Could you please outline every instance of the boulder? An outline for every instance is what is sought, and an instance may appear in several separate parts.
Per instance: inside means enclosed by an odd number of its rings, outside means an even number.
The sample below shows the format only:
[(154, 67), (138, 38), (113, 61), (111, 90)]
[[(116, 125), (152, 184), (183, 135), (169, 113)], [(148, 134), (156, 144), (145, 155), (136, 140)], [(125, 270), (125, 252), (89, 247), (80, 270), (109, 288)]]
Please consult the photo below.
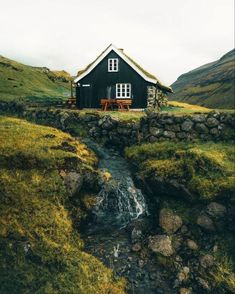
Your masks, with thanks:
[(180, 282), (187, 281), (188, 279), (188, 277), (190, 270), (189, 268), (185, 266), (185, 267), (182, 268), (178, 274), (177, 277)]
[(213, 117), (209, 117), (206, 122), (207, 126), (211, 128), (215, 127), (219, 125), (219, 121), (215, 118)]
[(201, 216), (198, 216), (197, 220), (197, 224), (204, 229), (208, 230), (209, 231), (214, 231), (215, 229), (213, 221), (208, 216), (204, 215), (199, 215)]
[(187, 241), (187, 245), (189, 249), (194, 251), (198, 250), (198, 246), (196, 242), (192, 240), (188, 239)]
[(162, 135), (163, 133), (163, 129), (162, 129), (155, 127), (150, 127), (150, 130), (149, 131), (151, 135), (158, 137)]
[(185, 132), (179, 132), (178, 134), (177, 132), (177, 137), (180, 139), (184, 139), (188, 137), (187, 133)]
[(153, 252), (158, 253), (164, 256), (170, 256), (174, 253), (171, 241), (168, 235), (156, 235), (154, 236), (150, 236), (149, 238), (149, 242), (148, 246)]
[(184, 121), (181, 126), (181, 129), (186, 132), (190, 132), (193, 126), (193, 122), (189, 119), (188, 119)]
[(163, 135), (164, 137), (172, 139), (176, 137), (175, 133), (174, 132), (165, 130), (163, 133)]
[(132, 246), (132, 251), (135, 252), (139, 252), (141, 250), (141, 246), (140, 243), (137, 243)]
[(134, 228), (131, 233), (131, 239), (134, 244), (136, 241), (142, 240), (140, 239), (143, 237), (142, 232), (140, 229), (134, 227)]
[(205, 255), (200, 258), (200, 265), (204, 268), (208, 268), (213, 266), (214, 264), (214, 257), (212, 255), (208, 254)]
[(162, 209), (161, 209), (159, 217), (159, 223), (160, 225), (166, 233), (171, 234), (175, 233), (182, 225), (183, 223), (181, 217), (176, 214), (171, 210), (169, 209), (164, 208)]
[(208, 128), (205, 124), (201, 123), (196, 123), (195, 128), (196, 131), (200, 133), (208, 133), (209, 132)]
[(204, 114), (197, 114), (192, 117), (193, 122), (198, 123), (200, 123), (205, 122), (206, 118)]
[(65, 173), (62, 171), (61, 170), (61, 175), (64, 179), (64, 183), (66, 187), (67, 191), (68, 192), (70, 196), (72, 196), (80, 190), (82, 186), (83, 182), (83, 176), (80, 174), (76, 172), (73, 172)]
[(192, 289), (190, 288), (180, 288), (179, 293), (182, 294), (192, 294)]
[(212, 217), (216, 218), (220, 218), (224, 216), (226, 214), (227, 210), (225, 206), (216, 202), (210, 202), (212, 203), (208, 204), (207, 209), (207, 213)]
[(210, 291), (210, 287), (207, 281), (199, 277), (197, 280), (199, 285), (199, 286), (208, 291), (209, 289)]
[(218, 136), (220, 133), (219, 129), (217, 128), (214, 128), (210, 129), (210, 134), (214, 136)]

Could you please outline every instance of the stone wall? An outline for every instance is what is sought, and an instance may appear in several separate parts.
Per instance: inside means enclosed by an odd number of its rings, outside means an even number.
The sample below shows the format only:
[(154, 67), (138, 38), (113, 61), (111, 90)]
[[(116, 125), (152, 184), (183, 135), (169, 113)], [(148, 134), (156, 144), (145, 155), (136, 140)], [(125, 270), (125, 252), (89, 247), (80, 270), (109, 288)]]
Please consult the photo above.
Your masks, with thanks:
[(212, 112), (206, 113), (200, 113), (189, 115), (184, 115), (180, 116), (172, 115), (168, 113), (151, 113), (147, 116), (142, 119), (140, 128), (143, 135), (143, 141), (153, 142), (166, 139), (175, 141), (200, 139), (203, 140), (234, 140), (235, 136), (234, 128), (235, 126), (235, 115), (233, 114), (218, 112)]
[[(99, 141), (103, 141), (107, 144), (121, 148), (135, 144), (146, 142), (154, 142), (166, 140), (177, 141), (191, 141), (199, 139), (204, 141), (211, 140), (215, 141), (224, 140), (235, 140), (235, 114), (218, 112), (202, 113), (178, 116), (163, 112), (160, 113), (152, 112), (141, 118), (139, 122), (133, 121), (128, 122), (119, 120), (103, 113), (97, 112), (88, 112), (85, 114), (75, 110), (37, 108), (33, 109), (25, 109), (21, 107), (16, 107), (14, 112), (11, 105), (10, 112), (34, 122), (52, 126), (71, 133), (73, 135), (86, 134)], [(7, 111), (6, 106), (3, 110), (0, 103), (0, 111)]]
[(154, 86), (148, 86), (147, 89), (147, 108), (150, 109), (158, 108), (158, 104), (157, 101), (160, 101), (161, 106), (163, 104), (165, 105), (167, 101), (167, 97), (166, 93), (164, 93), (161, 89), (157, 88)]

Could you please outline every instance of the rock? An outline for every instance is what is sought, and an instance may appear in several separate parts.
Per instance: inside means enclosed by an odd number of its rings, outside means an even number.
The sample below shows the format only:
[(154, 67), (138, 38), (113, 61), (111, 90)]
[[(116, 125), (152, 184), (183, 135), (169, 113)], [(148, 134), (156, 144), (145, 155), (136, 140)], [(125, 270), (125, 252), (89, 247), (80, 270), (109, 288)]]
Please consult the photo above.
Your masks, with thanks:
[(165, 125), (165, 130), (176, 132), (180, 132), (181, 128), (180, 130), (180, 125), (179, 124), (175, 124), (173, 125)]
[(213, 248), (213, 252), (216, 253), (217, 252), (219, 247), (217, 246), (219, 245), (214, 245)]
[(178, 134), (177, 132), (177, 137), (180, 139), (184, 139), (188, 137), (187, 133), (185, 132), (179, 132)]
[(144, 260), (141, 259), (139, 260), (138, 261), (139, 268), (140, 266), (142, 268), (145, 264)]
[(213, 266), (214, 264), (214, 257), (212, 255), (208, 254), (205, 255), (200, 258), (200, 265), (204, 268), (208, 268)]
[[(63, 179), (64, 177), (64, 182), (67, 190), (70, 195), (71, 196), (72, 196), (80, 190), (82, 186), (83, 182), (83, 176), (80, 174), (76, 172), (70, 172), (66, 174), (64, 174)], [(61, 175), (63, 174), (61, 173), (60, 173)]]
[(162, 209), (161, 209), (159, 217), (159, 223), (160, 225), (166, 233), (171, 234), (175, 233), (182, 225), (183, 223), (181, 217), (173, 213), (173, 211), (169, 209), (164, 208)]
[(151, 135), (158, 137), (162, 135), (163, 133), (163, 129), (162, 129), (155, 127), (150, 127), (150, 130), (149, 131)]
[(216, 202), (210, 202), (212, 203), (208, 204), (207, 209), (207, 213), (212, 217), (218, 218), (223, 217), (226, 213), (227, 211), (225, 206)]
[(141, 250), (141, 246), (140, 243), (137, 243), (132, 246), (132, 250), (133, 252), (137, 252)]
[(154, 143), (158, 141), (158, 138), (154, 137), (155, 136), (150, 136), (149, 138), (149, 142), (152, 143)]
[(215, 127), (219, 125), (219, 121), (215, 118), (213, 117), (209, 117), (206, 122), (206, 125), (211, 128)]
[(200, 133), (206, 133), (206, 135), (209, 131), (206, 125), (202, 123), (196, 123), (195, 128), (195, 130), (199, 132)]
[(163, 135), (164, 137), (172, 139), (176, 137), (175, 133), (174, 132), (165, 130), (163, 133)]
[(190, 288), (180, 288), (179, 293), (182, 294), (192, 294), (192, 289)]
[(142, 232), (141, 230), (134, 227), (134, 228), (131, 233), (131, 239), (134, 244), (135, 242), (141, 240), (142, 236)]
[(194, 251), (198, 250), (198, 246), (196, 242), (192, 240), (188, 239), (187, 242), (187, 244), (188, 248)]
[(197, 220), (197, 224), (201, 227), (205, 229), (210, 231), (214, 231), (215, 229), (213, 221), (207, 216), (205, 215), (202, 215), (198, 216)]
[(219, 129), (217, 128), (214, 128), (210, 129), (210, 134), (214, 136), (218, 136), (220, 133)]
[(206, 290), (210, 290), (210, 287), (207, 281), (199, 277), (197, 280), (198, 280), (198, 282), (199, 286), (200, 286), (204, 289)]
[(193, 124), (194, 123), (190, 120), (188, 119), (186, 120), (182, 123), (181, 128), (183, 131), (187, 132), (191, 131)]
[(181, 232), (182, 234), (186, 234), (188, 231), (188, 230), (187, 226), (183, 225), (181, 228)]
[(170, 256), (174, 253), (171, 241), (168, 235), (156, 235), (154, 236), (150, 236), (149, 238), (149, 242), (148, 246), (153, 252), (162, 254), (164, 256)]
[(180, 282), (187, 281), (189, 272), (190, 272), (190, 269), (187, 267), (183, 267), (181, 271), (178, 273), (177, 277)]
[(198, 123), (200, 123), (205, 122), (206, 118), (204, 114), (197, 114), (192, 117), (193, 122)]
[(174, 123), (173, 118), (169, 117), (167, 118), (162, 119), (161, 118), (160, 123), (165, 124), (173, 125), (172, 124)]

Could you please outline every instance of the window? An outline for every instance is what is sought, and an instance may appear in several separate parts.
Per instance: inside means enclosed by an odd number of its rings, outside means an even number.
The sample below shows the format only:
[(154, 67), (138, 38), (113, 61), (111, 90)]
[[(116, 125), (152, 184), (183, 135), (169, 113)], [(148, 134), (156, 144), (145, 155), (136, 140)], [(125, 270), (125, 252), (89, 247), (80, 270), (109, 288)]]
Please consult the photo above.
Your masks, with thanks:
[(131, 98), (131, 84), (116, 84), (116, 98)]
[(108, 59), (108, 71), (111, 72), (118, 72), (118, 58), (110, 58), (112, 59)]

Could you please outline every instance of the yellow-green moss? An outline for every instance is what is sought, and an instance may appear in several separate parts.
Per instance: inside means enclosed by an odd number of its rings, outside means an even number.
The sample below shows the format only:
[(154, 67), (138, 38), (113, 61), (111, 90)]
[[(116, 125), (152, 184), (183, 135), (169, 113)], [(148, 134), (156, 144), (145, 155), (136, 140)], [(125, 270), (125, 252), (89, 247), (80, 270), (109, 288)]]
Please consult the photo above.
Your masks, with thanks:
[[(52, 128), (37, 126), (21, 120), (12, 118), (0, 117), (0, 193), (1, 197), (0, 214), (0, 293), (31, 293), (80, 293), (84, 294), (103, 293), (124, 293), (125, 282), (121, 279), (115, 280), (111, 271), (94, 257), (82, 251), (83, 243), (73, 225), (72, 211), (76, 210), (78, 215), (82, 208), (73, 206), (68, 196), (60, 173), (65, 164), (71, 163), (69, 168), (73, 168), (80, 172), (92, 172), (96, 161), (94, 154), (88, 150), (84, 145), (74, 140), (70, 136)], [(60, 149), (66, 141), (71, 151)]]
[(212, 272), (212, 275), (213, 279), (216, 283), (218, 288), (229, 291), (232, 293), (235, 293), (235, 278), (234, 265), (232, 259), (225, 254), (217, 254), (216, 259), (215, 257), (216, 264), (214, 272)]
[(235, 187), (234, 176), (234, 165), (235, 151), (232, 143), (219, 143), (209, 142), (205, 143), (201, 142), (193, 143), (180, 142), (182, 143), (163, 142), (148, 144), (126, 148), (125, 155), (137, 165), (141, 174), (145, 177), (152, 177), (157, 176), (167, 181), (175, 178), (179, 183), (183, 183), (189, 190), (201, 199), (213, 199), (220, 195), (222, 195), (230, 197)]

